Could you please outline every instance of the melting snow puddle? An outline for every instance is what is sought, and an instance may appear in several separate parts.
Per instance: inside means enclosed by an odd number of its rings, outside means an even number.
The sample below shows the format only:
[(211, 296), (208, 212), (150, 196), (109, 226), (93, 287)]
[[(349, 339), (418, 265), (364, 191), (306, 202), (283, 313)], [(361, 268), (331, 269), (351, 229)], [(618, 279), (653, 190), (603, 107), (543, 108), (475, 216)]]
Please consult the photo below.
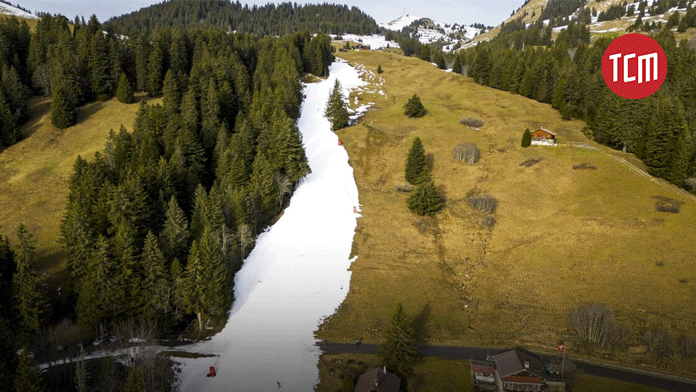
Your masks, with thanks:
[[(254, 249), (235, 278), (235, 301), (224, 329), (210, 340), (189, 346), (185, 351), (216, 355), (216, 357), (191, 359), (175, 358), (182, 365), (178, 383), (182, 392), (203, 391), (261, 391), (278, 390), (280, 382), (283, 391), (312, 391), (318, 380), (317, 364), (320, 352), (313, 334), (322, 318), (333, 313), (346, 296), (350, 281), (350, 251), (360, 209), (357, 188), (346, 150), (338, 144), (338, 138), (330, 129), (329, 122), (323, 116), (325, 104), (336, 79), (340, 81), (345, 97), (353, 90), (366, 86), (358, 71), (344, 62), (336, 62), (330, 66), (330, 77), (321, 83), (304, 85), (305, 96), (298, 122), (312, 173), (300, 183), (282, 217), (267, 231), (259, 236)], [(206, 378), (209, 366), (216, 366), (217, 377)], [(364, 105), (353, 111), (359, 115), (365, 112), (370, 105)]]

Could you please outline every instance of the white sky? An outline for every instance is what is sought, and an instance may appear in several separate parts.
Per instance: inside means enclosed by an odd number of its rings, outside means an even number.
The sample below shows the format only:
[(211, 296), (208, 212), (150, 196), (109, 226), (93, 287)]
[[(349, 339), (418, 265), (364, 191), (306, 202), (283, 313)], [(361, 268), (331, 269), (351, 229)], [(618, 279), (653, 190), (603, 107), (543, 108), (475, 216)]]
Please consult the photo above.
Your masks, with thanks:
[[(379, 23), (392, 21), (405, 13), (422, 17), (428, 17), (438, 22), (466, 24), (481, 23), (494, 26), (505, 20), (511, 13), (522, 5), (525, 0), (498, 0), (488, 1), (466, 0), (432, 0), (424, 1), (402, 0), (328, 0), (332, 2), (356, 6), (371, 16)], [(39, 11), (62, 14), (72, 20), (77, 15), (84, 16), (86, 20), (94, 13), (102, 22), (112, 17), (131, 12), (155, 3), (161, 2), (161, 0), (9, 0), (13, 3), (18, 3), (32, 12)], [(240, 3), (263, 5), (272, 2), (278, 3), (284, 1), (258, 0), (240, 0)], [(324, 3), (325, 0), (306, 1), (302, 0), (296, 0), (297, 3)]]

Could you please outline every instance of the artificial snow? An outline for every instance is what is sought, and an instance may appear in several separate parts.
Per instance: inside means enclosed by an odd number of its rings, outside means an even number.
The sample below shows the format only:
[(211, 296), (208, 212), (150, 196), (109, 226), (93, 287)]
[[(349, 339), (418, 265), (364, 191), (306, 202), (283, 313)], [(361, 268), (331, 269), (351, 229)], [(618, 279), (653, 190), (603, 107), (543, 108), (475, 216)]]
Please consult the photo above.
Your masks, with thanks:
[[(325, 106), (334, 83), (338, 79), (346, 93), (366, 85), (356, 69), (343, 62), (331, 64), (329, 78), (317, 84), (306, 84), (303, 92), (307, 97), (302, 106), (298, 126), (302, 134), (307, 156), (312, 172), (300, 183), (282, 217), (269, 230), (258, 237), (255, 247), (235, 277), (235, 300), (224, 329), (210, 340), (185, 347), (186, 351), (217, 356), (197, 359), (175, 358), (182, 365), (179, 383), (182, 392), (205, 391), (262, 391), (277, 390), (279, 382), (283, 391), (312, 391), (318, 380), (317, 364), (320, 352), (313, 334), (322, 318), (332, 314), (345, 298), (350, 282), (351, 246), (359, 215), (358, 192), (346, 150), (338, 144), (338, 139), (324, 115)], [(217, 377), (206, 377), (209, 366), (216, 366)]]

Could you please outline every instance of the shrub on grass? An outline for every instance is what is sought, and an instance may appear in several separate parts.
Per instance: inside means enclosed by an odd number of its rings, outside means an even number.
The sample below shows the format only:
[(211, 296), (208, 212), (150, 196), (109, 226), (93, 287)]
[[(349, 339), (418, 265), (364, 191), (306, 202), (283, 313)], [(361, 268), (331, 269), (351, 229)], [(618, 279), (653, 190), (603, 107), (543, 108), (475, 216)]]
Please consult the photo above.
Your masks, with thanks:
[(521, 142), (521, 146), (524, 148), (531, 146), (531, 133), (529, 129), (527, 128), (523, 134)]
[(456, 161), (462, 161), (467, 163), (472, 164), (476, 162), (480, 159), (480, 151), (478, 147), (473, 143), (468, 142), (466, 143), (462, 143), (456, 146), (453, 151), (453, 156)]
[(573, 166), (572, 168), (575, 170), (595, 170), (598, 168), (597, 167), (591, 164), (587, 163), (582, 163), (574, 165)]
[(496, 221), (495, 217), (491, 215), (486, 215), (482, 220), (482, 224), (484, 227), (491, 228), (495, 225)]
[(378, 63), (377, 72), (379, 74), (383, 73), (383, 70), (380, 63), (379, 65)]
[(471, 196), (468, 200), (469, 205), (473, 208), (482, 212), (489, 213), (494, 213), (497, 207), (497, 199), (490, 195), (486, 194)]
[(424, 117), (427, 111), (422, 104), (420, 99), (418, 95), (414, 94), (404, 106), (405, 113), (409, 118), (418, 117)]
[(484, 123), (481, 119), (472, 117), (464, 117), (459, 120), (460, 124), (470, 126), (468, 127), (477, 128), (483, 127)]
[(531, 158), (533, 159), (529, 159), (519, 164), (521, 165), (518, 166), (526, 167), (530, 167), (542, 161), (542, 158)]
[(659, 212), (678, 213), (680, 212), (680, 208), (683, 202), (663, 196), (651, 196), (655, 201), (655, 210)]
[(643, 334), (643, 342), (648, 352), (657, 356), (664, 357), (671, 355), (672, 351), (672, 338), (670, 333), (660, 328), (652, 328), (647, 330)]
[(684, 185), (686, 189), (693, 192), (696, 191), (696, 177), (691, 177), (693, 178), (689, 178), (684, 181)]
[(688, 334), (683, 334), (679, 340), (679, 346), (681, 355), (685, 358), (691, 358), (696, 356), (696, 336)]
[(592, 343), (599, 344), (603, 347), (610, 345), (615, 325), (613, 312), (605, 305), (594, 303), (589, 303), (582, 306), (573, 312), (570, 317), (570, 326), (580, 340), (587, 343)]

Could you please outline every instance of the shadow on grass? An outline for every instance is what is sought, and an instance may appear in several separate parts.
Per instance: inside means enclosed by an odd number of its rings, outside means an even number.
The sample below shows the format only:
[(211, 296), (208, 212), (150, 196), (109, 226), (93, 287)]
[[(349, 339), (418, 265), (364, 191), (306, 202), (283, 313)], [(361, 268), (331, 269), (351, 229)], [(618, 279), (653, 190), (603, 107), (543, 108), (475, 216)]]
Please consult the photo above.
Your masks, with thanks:
[(45, 116), (50, 113), (50, 98), (46, 97), (33, 97), (28, 104), (28, 111), (29, 119), (21, 128), (21, 132), (24, 139), (28, 138), (33, 134), (41, 127), (42, 123), (40, 120)]
[(432, 309), (429, 303), (426, 303), (420, 310), (412, 319), (412, 325), (414, 332), (414, 338), (417, 343), (424, 343), (428, 341), (430, 337), (429, 325)]

